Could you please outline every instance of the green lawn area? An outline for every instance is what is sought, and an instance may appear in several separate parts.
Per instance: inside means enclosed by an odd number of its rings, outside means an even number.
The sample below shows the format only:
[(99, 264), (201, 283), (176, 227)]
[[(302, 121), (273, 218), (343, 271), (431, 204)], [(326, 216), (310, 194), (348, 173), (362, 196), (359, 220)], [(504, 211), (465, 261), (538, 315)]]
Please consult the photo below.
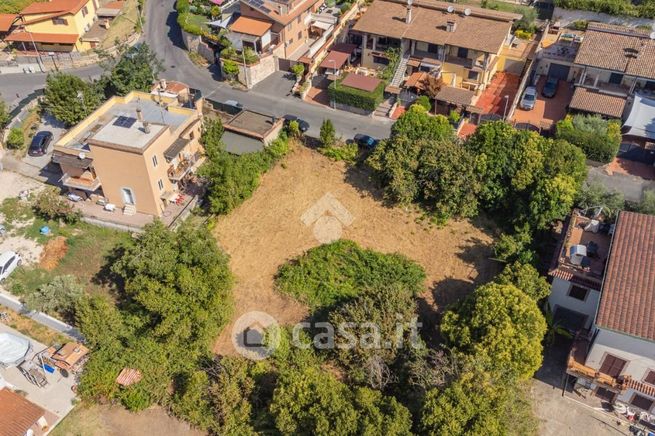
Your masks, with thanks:
[(210, 28), (205, 24), (211, 20), (207, 17), (203, 15), (199, 15), (191, 13), (190, 12), (187, 16), (187, 22), (192, 25), (200, 27), (203, 31), (205, 31), (209, 32)]
[[(35, 215), (27, 203), (12, 198), (4, 201), (0, 206), (0, 212), (5, 216), (5, 224), (10, 234), (16, 236), (22, 236), (36, 241), (40, 244), (44, 245), (50, 240), (59, 236), (66, 238), (67, 251), (52, 270), (48, 271), (36, 265), (24, 266), (17, 269), (8, 280), (7, 286), (10, 291), (17, 295), (24, 294), (26, 290), (36, 288), (52, 280), (56, 275), (75, 275), (88, 292), (109, 292), (108, 286), (98, 281), (98, 274), (106, 264), (108, 256), (117, 245), (130, 240), (130, 235), (125, 232), (80, 222), (72, 225), (64, 224), (54, 221), (48, 221)], [(51, 235), (46, 236), (40, 234), (40, 228), (46, 225), (51, 228)]]
[(2, 0), (0, 3), (0, 13), (17, 13), (32, 3), (45, 1), (47, 0)]

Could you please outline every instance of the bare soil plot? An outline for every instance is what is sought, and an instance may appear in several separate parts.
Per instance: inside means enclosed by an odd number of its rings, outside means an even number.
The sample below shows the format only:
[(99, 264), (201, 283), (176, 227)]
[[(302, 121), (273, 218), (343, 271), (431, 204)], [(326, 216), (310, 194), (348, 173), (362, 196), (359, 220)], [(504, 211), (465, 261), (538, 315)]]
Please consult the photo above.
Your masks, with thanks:
[[(425, 329), (433, 329), (439, 310), (473, 288), (475, 283), (489, 280), (498, 272), (498, 265), (489, 260), (493, 240), (488, 225), (480, 222), (453, 221), (443, 228), (437, 228), (423, 223), (418, 212), (384, 206), (379, 191), (372, 191), (367, 173), (357, 169), (348, 169), (344, 164), (332, 161), (312, 150), (301, 147), (263, 177), (261, 185), (251, 198), (230, 214), (219, 218), (214, 232), (219, 243), (231, 257), (231, 268), (238, 279), (234, 289), (235, 305), (234, 319), (249, 311), (259, 310), (270, 314), (282, 324), (296, 323), (307, 315), (307, 308), (290, 298), (274, 291), (274, 277), (280, 265), (319, 244), (311, 226), (305, 225), (301, 219), (304, 213), (328, 193), (335, 197), (353, 217), (352, 224), (343, 227), (342, 238), (353, 240), (364, 247), (384, 252), (400, 252), (424, 266), (427, 274), (426, 287), (419, 304)], [(231, 342), (232, 325), (228, 325), (216, 342), (214, 349), (220, 355), (234, 352)]]
[(165, 410), (159, 407), (152, 407), (144, 411), (134, 414), (119, 406), (97, 405), (88, 406), (81, 404), (72, 411), (53, 431), (50, 435), (57, 436), (108, 436), (121, 435), (130, 436), (142, 435), (175, 436), (179, 435), (198, 436), (206, 434), (191, 428), (187, 423), (178, 420), (166, 414)]

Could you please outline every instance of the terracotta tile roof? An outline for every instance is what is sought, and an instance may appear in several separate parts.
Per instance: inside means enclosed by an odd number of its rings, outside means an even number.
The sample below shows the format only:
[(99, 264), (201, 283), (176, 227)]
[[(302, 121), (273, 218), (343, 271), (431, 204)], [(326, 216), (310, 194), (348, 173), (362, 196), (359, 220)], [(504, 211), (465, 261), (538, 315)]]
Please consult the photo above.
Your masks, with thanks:
[(230, 26), (230, 30), (234, 32), (261, 37), (272, 27), (272, 23), (247, 17), (241, 16)]
[(0, 435), (5, 436), (24, 436), (29, 429), (42, 417), (45, 415), (45, 410), (24, 398), (20, 395), (6, 388), (0, 390)]
[(621, 118), (626, 102), (625, 98), (611, 95), (603, 94), (581, 87), (577, 87), (569, 104), (570, 109), (593, 113), (615, 118)]
[(79, 35), (73, 34), (63, 34), (43, 33), (39, 33), (18, 31), (14, 31), (5, 38), (5, 41), (14, 42), (27, 42), (31, 43), (33, 41), (43, 43), (74, 44), (78, 41)]
[(276, 22), (286, 26), (298, 16), (308, 10), (317, 3), (322, 2), (322, 0), (308, 0), (298, 5), (294, 8), (286, 13), (281, 13), (280, 7), (287, 7), (289, 6), (274, 0), (262, 0), (263, 7), (257, 7), (248, 0), (240, 0), (247, 7), (251, 7), (255, 9), (259, 12), (267, 16)]
[(466, 106), (471, 104), (476, 92), (465, 89), (448, 86), (443, 86), (437, 94), (437, 100), (443, 101), (448, 103), (457, 105), (462, 106)]
[(356, 46), (352, 44), (335, 44), (321, 63), (319, 67), (328, 68), (334, 68), (338, 69), (342, 67), (346, 62), (350, 56), (350, 55), (356, 48)]
[(602, 290), (601, 299), (596, 319), (598, 326), (646, 339), (655, 341), (655, 216), (623, 211), (619, 213)]
[(109, 9), (118, 9), (118, 10), (122, 9), (125, 4), (125, 1), (121, 1), (123, 0), (119, 1), (113, 1), (102, 5), (102, 8)]
[(349, 73), (338, 86), (347, 86), (353, 88), (371, 92), (376, 89), (376, 88), (382, 81), (374, 77), (353, 73)]
[[(469, 8), (472, 12), (470, 16), (465, 16), (463, 12), (466, 7), (455, 4), (429, 0), (421, 0), (415, 1), (412, 7), (412, 19), (409, 25), (405, 21), (407, 9), (406, 1), (396, 0), (375, 0), (353, 28), (355, 31), (397, 38), (407, 38), (429, 43), (454, 46), (472, 49), (490, 53), (498, 53), (511, 29), (513, 21), (520, 18), (520, 15), (500, 12), (477, 8)], [(448, 21), (453, 21), (457, 24), (455, 30), (451, 32), (446, 31), (446, 25)], [(448, 6), (456, 8), (454, 13), (447, 13)]]
[(428, 74), (427, 72), (421, 71), (414, 71), (406, 81), (404, 87), (409, 88), (414, 87), (420, 90), (424, 90), (424, 85), (423, 83)]
[(620, 72), (645, 78), (655, 79), (655, 40), (649, 38), (649, 31), (599, 23), (590, 23), (575, 59), (575, 63)]
[(36, 2), (29, 5), (21, 11), (21, 15), (47, 14), (54, 13), (76, 13), (91, 0), (52, 0), (45, 2)]
[(11, 14), (0, 14), (0, 32), (7, 32), (11, 27), (14, 22), (18, 16), (19, 15)]

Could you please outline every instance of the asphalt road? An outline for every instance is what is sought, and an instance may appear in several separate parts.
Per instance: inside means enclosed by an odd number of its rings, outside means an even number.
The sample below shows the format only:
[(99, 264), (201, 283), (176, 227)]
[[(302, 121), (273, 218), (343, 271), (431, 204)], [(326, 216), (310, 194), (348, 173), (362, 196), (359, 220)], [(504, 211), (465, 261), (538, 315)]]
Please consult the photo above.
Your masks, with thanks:
[[(241, 91), (217, 80), (219, 78), (216, 66), (205, 68), (198, 67), (190, 61), (182, 42), (181, 32), (176, 22), (177, 15), (174, 8), (175, 0), (150, 0), (146, 2), (145, 21), (145, 40), (163, 62), (165, 70), (160, 76), (170, 80), (178, 80), (202, 91), (203, 95), (220, 101), (237, 100), (247, 108), (279, 116), (293, 114), (309, 122), (311, 126), (308, 135), (317, 136), (323, 120), (327, 118), (332, 120), (338, 133), (347, 139), (358, 133), (363, 133), (379, 138), (388, 137), (392, 122), (384, 119), (375, 119), (304, 102), (297, 97), (274, 95), (257, 91)], [(15, 103), (34, 90), (44, 86), (46, 74), (0, 74), (0, 96), (10, 104)], [(86, 79), (99, 77), (101, 69), (96, 66), (67, 71)]]

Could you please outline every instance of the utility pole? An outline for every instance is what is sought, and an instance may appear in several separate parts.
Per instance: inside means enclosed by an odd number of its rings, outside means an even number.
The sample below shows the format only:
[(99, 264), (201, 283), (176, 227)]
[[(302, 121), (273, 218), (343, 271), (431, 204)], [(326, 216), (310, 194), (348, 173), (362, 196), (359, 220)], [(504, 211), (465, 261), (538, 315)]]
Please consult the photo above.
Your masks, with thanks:
[(31, 32), (29, 31), (27, 31), (30, 36), (31, 41), (37, 54), (38, 61), (41, 72), (44, 72), (45, 70), (42, 59), (41, 60), (41, 55), (36, 45)]
[(509, 99), (509, 95), (505, 95), (504, 97), (505, 101), (504, 111), (503, 120), (506, 121), (507, 113), (508, 103)]
[(243, 44), (243, 39), (241, 39), (241, 48), (243, 61), (244, 69), (244, 76), (246, 83), (246, 87), (249, 88), (248, 77), (248, 73), (246, 60), (245, 53), (245, 47)]

